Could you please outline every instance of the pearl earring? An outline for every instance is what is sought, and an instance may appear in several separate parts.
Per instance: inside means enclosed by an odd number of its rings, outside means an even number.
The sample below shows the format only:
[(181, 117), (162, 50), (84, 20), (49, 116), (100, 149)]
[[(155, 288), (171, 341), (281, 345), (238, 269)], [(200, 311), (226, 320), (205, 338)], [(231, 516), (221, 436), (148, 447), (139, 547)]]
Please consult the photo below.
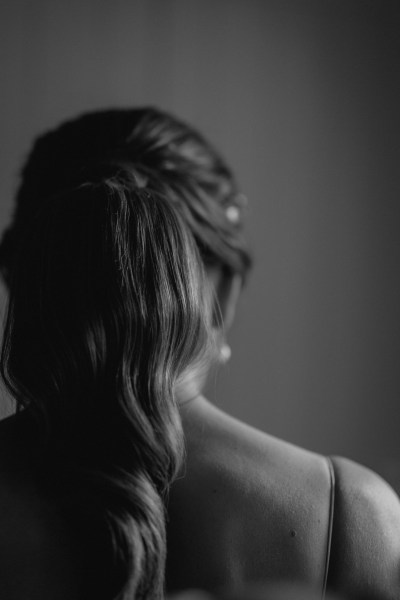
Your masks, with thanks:
[(232, 352), (230, 347), (227, 343), (223, 343), (220, 348), (219, 353), (219, 359), (222, 364), (226, 364), (229, 360), (231, 357)]

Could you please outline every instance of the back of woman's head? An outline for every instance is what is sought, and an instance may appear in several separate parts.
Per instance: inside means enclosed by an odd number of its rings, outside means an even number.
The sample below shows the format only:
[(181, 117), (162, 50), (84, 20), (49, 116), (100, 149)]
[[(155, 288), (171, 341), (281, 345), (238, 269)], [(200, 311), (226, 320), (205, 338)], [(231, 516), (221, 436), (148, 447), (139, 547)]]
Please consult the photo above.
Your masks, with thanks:
[(110, 110), (86, 114), (38, 138), (23, 170), (13, 219), (0, 244), (0, 269), (11, 290), (1, 364), (4, 379), (21, 406), (27, 406), (47, 432), (48, 448), (43, 479), (53, 483), (57, 472), (60, 501), (81, 530), (93, 526), (86, 539), (101, 532), (99, 547), (104, 546), (104, 565), (113, 564), (111, 590), (124, 590), (138, 598), (159, 598), (162, 588), (165, 545), (163, 496), (180, 463), (182, 450), (180, 422), (173, 391), (176, 380), (203, 358), (210, 336), (211, 310), (207, 303), (201, 264), (216, 266), (225, 273), (245, 275), (251, 261), (242, 232), (242, 200), (232, 174), (220, 156), (198, 132), (162, 111), (150, 109)]
[[(192, 362), (204, 359), (209, 341), (207, 300), (204, 293), (201, 263), (192, 237), (174, 208), (160, 192), (143, 190), (121, 167), (97, 167), (91, 175), (88, 170), (81, 183), (47, 199), (36, 214), (28, 215), (23, 225), (14, 263), (1, 363), (3, 378), (19, 404), (35, 418), (47, 438), (39, 471), (49, 494), (54, 497), (77, 528), (82, 539), (88, 539), (93, 532), (102, 540), (102, 560), (109, 576), (98, 572), (94, 578), (100, 581), (104, 598), (162, 598), (165, 552), (164, 497), (182, 459), (182, 433), (174, 392), (177, 379)], [(89, 595), (93, 592), (93, 579), (86, 582)]]
[(68, 122), (38, 138), (23, 171), (21, 185), (18, 193), (13, 222), (6, 232), (0, 245), (0, 268), (6, 281), (9, 281), (13, 260), (20, 238), (20, 227), (30, 215), (35, 214), (48, 197), (84, 179), (86, 172), (105, 164), (119, 166), (131, 174), (137, 185), (151, 192), (155, 189), (162, 192), (175, 207), (194, 236), (205, 264), (216, 265), (229, 272), (245, 275), (251, 261), (242, 232), (243, 195), (239, 193), (233, 175), (219, 154), (196, 130), (168, 114), (153, 108), (137, 109), (117, 109), (89, 113)]

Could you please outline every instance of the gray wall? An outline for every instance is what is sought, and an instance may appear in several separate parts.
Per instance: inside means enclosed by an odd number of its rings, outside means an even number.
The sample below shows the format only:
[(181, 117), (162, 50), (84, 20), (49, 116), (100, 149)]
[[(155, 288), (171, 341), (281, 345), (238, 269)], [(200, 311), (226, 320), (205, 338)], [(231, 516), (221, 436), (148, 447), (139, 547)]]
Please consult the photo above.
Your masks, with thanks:
[(256, 257), (254, 273), (241, 302), (237, 322), (230, 338), (234, 352), (230, 363), (210, 385), (210, 395), (221, 406), (252, 424), (320, 452), (344, 454), (373, 465), (396, 483), (400, 456), (398, 426), (400, 325), (399, 243), (399, 102), (400, 98), (399, 43), (400, 8), (395, 1), (341, 0), (141, 0), (36, 0), (11, 0), (0, 8), (1, 128), (0, 225), (2, 229), (9, 218), (18, 170), (34, 135), (66, 117), (94, 107), (150, 103), (169, 109), (197, 125), (219, 146), (236, 171), (250, 202), (247, 228)]

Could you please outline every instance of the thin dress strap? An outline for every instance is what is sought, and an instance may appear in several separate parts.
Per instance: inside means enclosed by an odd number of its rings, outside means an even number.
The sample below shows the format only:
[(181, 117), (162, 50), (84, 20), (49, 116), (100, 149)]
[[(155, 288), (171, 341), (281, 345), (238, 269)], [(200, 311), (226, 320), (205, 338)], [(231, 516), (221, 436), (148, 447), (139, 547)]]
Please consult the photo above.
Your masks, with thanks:
[(332, 537), (333, 523), (334, 514), (335, 492), (335, 476), (334, 467), (332, 461), (328, 456), (326, 459), (330, 477), (330, 496), (329, 517), (328, 528), (327, 543), (326, 556), (324, 576), (323, 581), (322, 596), (322, 600), (325, 598), (329, 569)]

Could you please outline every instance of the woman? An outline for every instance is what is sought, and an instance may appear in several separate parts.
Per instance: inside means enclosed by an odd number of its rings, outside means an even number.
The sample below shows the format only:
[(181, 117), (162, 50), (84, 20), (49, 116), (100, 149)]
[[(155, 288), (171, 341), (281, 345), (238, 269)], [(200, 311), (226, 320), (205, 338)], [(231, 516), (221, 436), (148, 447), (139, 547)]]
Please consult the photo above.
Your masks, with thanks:
[[(105, 111), (82, 116), (39, 138), (24, 169), (13, 222), (3, 238), (0, 255), (4, 279), (12, 285), (3, 357), (5, 379), (25, 413), (1, 426), (15, 433), (30, 412), (41, 426), (55, 433), (48, 436), (42, 477), (36, 477), (35, 497), (44, 497), (59, 519), (45, 530), (57, 552), (61, 546), (52, 538), (52, 530), (65, 530), (62, 547), (72, 549), (56, 563), (67, 572), (72, 563), (87, 587), (94, 586), (98, 563), (103, 564), (100, 589), (106, 598), (126, 585), (139, 597), (145, 597), (153, 574), (140, 584), (137, 549), (133, 546), (137, 530), (134, 526), (119, 534), (119, 510), (130, 519), (143, 499), (132, 496), (134, 485), (123, 487), (114, 472), (108, 474), (108, 456), (117, 451), (118, 473), (134, 473), (139, 464), (155, 486), (149, 505), (158, 509), (155, 529), (162, 531), (160, 497), (167, 507), (167, 589), (199, 588), (210, 591), (241, 586), (249, 582), (294, 582), (307, 586), (323, 597), (326, 588), (350, 597), (391, 599), (400, 597), (400, 504), (395, 494), (376, 474), (348, 460), (318, 456), (246, 426), (212, 406), (201, 394), (207, 370), (206, 357), (226, 356), (225, 338), (234, 314), (237, 297), (251, 263), (242, 232), (242, 197), (229, 169), (215, 151), (194, 129), (155, 109)], [(102, 268), (108, 249), (105, 241), (100, 251), (92, 239), (98, 185), (120, 190), (116, 193), (140, 199), (144, 209), (146, 195), (159, 198), (170, 216), (162, 221), (148, 214), (145, 221), (153, 252), (151, 260), (134, 263), (141, 277), (138, 289), (133, 274), (129, 292), (117, 311), (120, 321), (115, 322), (115, 306), (107, 300), (112, 266)], [(69, 268), (68, 284), (61, 270), (59, 294), (44, 304), (43, 283), (57, 274), (58, 257), (52, 263), (52, 275), (35, 270), (35, 256), (47, 261), (54, 253), (39, 225), (50, 211), (61, 231), (71, 203), (76, 211), (90, 191), (94, 212), (84, 218), (85, 234), (74, 231), (81, 218), (73, 220), (67, 234), (51, 234)], [(63, 350), (64, 329), (53, 327), (56, 337), (42, 349), (36, 342), (48, 329), (46, 308), (65, 304), (62, 325), (73, 333), (76, 320), (83, 329), (87, 353), (81, 360), (79, 346)], [(173, 258), (168, 288), (177, 282), (174, 299), (181, 310), (179, 326), (162, 322), (163, 306), (157, 291), (165, 279), (152, 271), (160, 259), (167, 269)], [(135, 212), (123, 232), (130, 242), (113, 257), (113, 267), (122, 272), (145, 242), (138, 236)], [(82, 305), (81, 289), (92, 298), (95, 318), (110, 314), (110, 337), (96, 337), (97, 325), (88, 326), (88, 309)], [(13, 330), (19, 323), (15, 297), (24, 301), (22, 315), (28, 306), (44, 323), (40, 332), (23, 325), (16, 343)], [(75, 252), (75, 240), (83, 238), (91, 257), (98, 252), (95, 272), (87, 270), (75, 278), (75, 265), (83, 263)], [(129, 333), (129, 347), (146, 349), (141, 352), (113, 352), (133, 326), (122, 312), (141, 317), (139, 341)], [(171, 486), (178, 460), (179, 420), (173, 398), (177, 398), (186, 447), (186, 461)], [(163, 372), (168, 384), (158, 377), (166, 349), (178, 347), (177, 328), (185, 362), (172, 359)], [(120, 219), (107, 226), (105, 215), (100, 228), (106, 228), (109, 248), (118, 246)], [(159, 235), (167, 239), (173, 218), (183, 240), (157, 247)], [(156, 422), (145, 426), (136, 442), (137, 418), (141, 424), (143, 411)], [(93, 409), (96, 393), (111, 399), (99, 413)], [(163, 541), (148, 544), (161, 558), (153, 573), (161, 571)], [(153, 319), (159, 319), (152, 338), (143, 344)], [(14, 377), (13, 369), (29, 368), (28, 378)], [(69, 280), (73, 281), (74, 301), (70, 317)], [(129, 361), (144, 377), (129, 377)], [(83, 544), (83, 549), (73, 562), (67, 557)], [(84, 419), (79, 415), (88, 398), (90, 409)], [(23, 440), (22, 465), (31, 446)], [(113, 417), (115, 404), (129, 413)], [(139, 398), (141, 403), (139, 414), (129, 412)], [(116, 401), (131, 386), (129, 400)], [(145, 381), (159, 385), (156, 391), (146, 389)], [(129, 308), (132, 297), (138, 298), (136, 311)], [(163, 448), (148, 450), (149, 439)], [(80, 463), (90, 449), (90, 465)], [(62, 373), (62, 381), (51, 383), (55, 373)], [(33, 365), (44, 355), (43, 369)], [(107, 388), (117, 377), (120, 388)], [(39, 227), (32, 243), (29, 232)], [(133, 443), (135, 462), (129, 463)], [(72, 382), (86, 382), (76, 390)], [(51, 400), (61, 393), (63, 402)]]

